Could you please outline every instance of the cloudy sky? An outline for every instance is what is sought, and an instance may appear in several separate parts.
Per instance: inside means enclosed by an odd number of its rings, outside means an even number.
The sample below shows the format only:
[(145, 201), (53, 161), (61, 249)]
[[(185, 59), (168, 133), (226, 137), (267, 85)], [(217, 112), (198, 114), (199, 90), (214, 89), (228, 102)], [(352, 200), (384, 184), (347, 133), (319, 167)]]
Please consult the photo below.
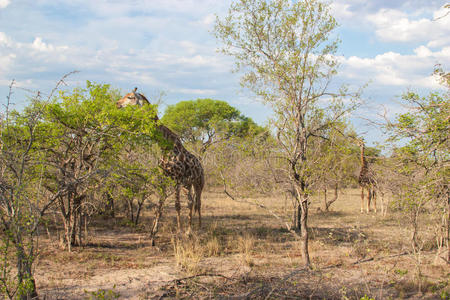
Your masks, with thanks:
[[(137, 86), (141, 92), (151, 97), (162, 91), (166, 93), (164, 100), (166, 104), (173, 104), (179, 101), (201, 98), (209, 98), (225, 100), (262, 125), (272, 113), (239, 86), (239, 75), (230, 73), (234, 61), (216, 52), (218, 44), (211, 33), (215, 14), (222, 15), (226, 13), (231, 0), (25, 0), (0, 0), (0, 101), (4, 104), (11, 80), (15, 79), (18, 87), (48, 93), (62, 75), (74, 70), (81, 71), (67, 79), (68, 88), (83, 86), (86, 80), (109, 84), (126, 92)], [(450, 66), (450, 15), (443, 17), (449, 12), (442, 7), (450, 1), (426, 0), (338, 0), (331, 3), (333, 12), (340, 25), (336, 32), (342, 41), (338, 54), (342, 66), (335, 82), (359, 86), (369, 83), (364, 95), (367, 104), (359, 110), (355, 117), (356, 130), (372, 143), (381, 137), (369, 124), (386, 106), (391, 116), (403, 109), (398, 102), (400, 93), (410, 89), (422, 92), (440, 87), (431, 74), (435, 64), (440, 63), (448, 70)], [(17, 107), (26, 101), (26, 92), (21, 89), (15, 89), (13, 99)]]

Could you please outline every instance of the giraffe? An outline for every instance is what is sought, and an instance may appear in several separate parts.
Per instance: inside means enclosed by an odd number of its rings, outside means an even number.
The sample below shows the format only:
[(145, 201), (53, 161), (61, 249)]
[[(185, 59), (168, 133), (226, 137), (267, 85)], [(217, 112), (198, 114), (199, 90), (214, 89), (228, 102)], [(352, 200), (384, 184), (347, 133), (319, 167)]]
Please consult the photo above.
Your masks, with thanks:
[[(159, 123), (159, 119), (156, 115), (155, 120), (157, 123), (157, 129), (165, 140), (169, 142), (170, 146), (162, 146), (163, 154), (159, 161), (159, 167), (163, 170), (164, 174), (175, 180), (175, 206), (177, 213), (177, 222), (178, 230), (181, 231), (180, 209), (181, 211), (180, 196), (180, 191), (183, 186), (187, 191), (189, 214), (189, 227), (188, 232), (190, 232), (192, 227), (192, 217), (193, 211), (198, 213), (199, 227), (201, 227), (201, 195), (204, 185), (204, 173), (202, 165), (199, 159), (194, 155), (185, 149), (178, 135), (165, 126)], [(142, 106), (150, 103), (144, 95), (136, 92), (136, 87), (132, 92), (127, 94), (116, 102), (116, 106), (119, 108), (132, 105)], [(152, 231), (152, 240), (157, 229), (157, 225), (162, 212), (162, 208), (163, 202), (159, 202), (155, 220)], [(195, 193), (193, 198), (192, 191)]]
[(360, 153), (361, 167), (358, 182), (361, 188), (361, 213), (363, 213), (365, 204), (364, 197), (364, 189), (367, 189), (367, 205), (366, 209), (368, 214), (370, 211), (370, 204), (373, 199), (374, 212), (377, 213), (376, 202), (376, 194), (375, 190), (376, 184), (372, 171), (370, 168), (365, 156), (365, 146), (364, 141), (362, 138), (359, 142), (360, 148)]

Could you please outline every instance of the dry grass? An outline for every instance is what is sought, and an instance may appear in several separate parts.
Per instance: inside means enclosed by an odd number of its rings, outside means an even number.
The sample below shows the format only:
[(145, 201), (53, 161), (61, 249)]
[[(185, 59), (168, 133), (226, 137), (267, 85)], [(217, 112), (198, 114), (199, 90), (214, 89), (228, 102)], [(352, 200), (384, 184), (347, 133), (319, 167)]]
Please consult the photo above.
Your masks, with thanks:
[(183, 238), (179, 239), (174, 237), (172, 240), (174, 255), (177, 266), (181, 267), (182, 271), (186, 272), (187, 275), (194, 275), (199, 274), (202, 270), (200, 263), (204, 256), (204, 249), (197, 237), (187, 238)]
[(237, 249), (238, 251), (241, 255), (243, 262), (244, 262), (250, 267), (254, 266), (253, 253), (255, 245), (255, 239), (251, 234), (247, 233), (243, 235), (238, 237), (237, 244)]
[[(125, 298), (137, 299), (158, 298), (217, 298), (233, 296), (258, 299), (308, 298), (315, 299), (360, 299), (365, 296), (377, 299), (423, 297), (429, 299), (445, 297), (449, 292), (449, 273), (447, 265), (432, 265), (435, 257), (431, 245), (421, 254), (420, 279), (417, 275), (417, 257), (403, 254), (410, 249), (407, 221), (401, 214), (390, 211), (387, 216), (359, 213), (360, 198), (358, 190), (347, 190), (332, 207), (330, 212), (321, 212), (316, 209), (321, 205), (320, 199), (313, 199), (310, 216), (310, 253), (314, 270), (306, 273), (302, 270), (299, 241), (284, 228), (284, 224), (263, 210), (253, 205), (233, 201), (218, 193), (207, 193), (203, 199), (203, 229), (194, 229), (194, 236), (175, 238), (175, 214), (172, 203), (168, 204), (163, 216), (156, 247), (151, 247), (147, 237), (152, 217), (149, 211), (143, 215), (141, 228), (122, 227), (119, 220), (112, 225), (110, 220), (96, 220), (91, 229), (92, 235), (88, 246), (70, 253), (60, 250), (44, 236), (41, 242), (43, 246), (36, 270), (38, 289), (50, 299), (62, 298), (81, 299), (85, 297), (83, 291), (109, 290), (113, 288)], [(260, 202), (288, 221), (291, 213), (288, 201), (282, 195), (271, 198), (245, 199)], [(425, 237), (432, 241), (431, 232), (425, 232)], [(183, 209), (185, 221), (187, 210)]]
[(205, 255), (208, 257), (219, 256), (221, 247), (218, 238), (213, 236), (206, 242), (205, 249)]

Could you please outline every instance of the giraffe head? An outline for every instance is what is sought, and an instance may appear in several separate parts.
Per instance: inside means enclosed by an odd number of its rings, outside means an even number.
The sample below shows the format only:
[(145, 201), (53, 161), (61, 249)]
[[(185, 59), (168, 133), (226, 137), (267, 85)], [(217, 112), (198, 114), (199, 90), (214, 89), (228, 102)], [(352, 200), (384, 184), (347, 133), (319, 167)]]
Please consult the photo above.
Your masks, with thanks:
[(116, 106), (119, 108), (125, 107), (126, 106), (133, 105), (143, 106), (145, 103), (150, 104), (150, 103), (145, 96), (139, 93), (136, 93), (137, 89), (136, 87), (132, 92), (127, 94), (116, 102)]

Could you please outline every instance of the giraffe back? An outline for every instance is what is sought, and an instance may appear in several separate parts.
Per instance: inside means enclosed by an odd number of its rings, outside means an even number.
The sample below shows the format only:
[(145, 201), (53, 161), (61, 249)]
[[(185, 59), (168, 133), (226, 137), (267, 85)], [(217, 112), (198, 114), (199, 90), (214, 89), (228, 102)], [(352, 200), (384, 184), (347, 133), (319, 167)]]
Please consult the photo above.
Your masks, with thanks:
[(168, 176), (187, 187), (191, 185), (196, 185), (201, 184), (203, 187), (204, 176), (204, 172), (201, 164), (198, 158), (187, 150), (183, 148), (177, 147), (175, 144), (172, 151), (163, 156), (160, 160), (160, 166)]

